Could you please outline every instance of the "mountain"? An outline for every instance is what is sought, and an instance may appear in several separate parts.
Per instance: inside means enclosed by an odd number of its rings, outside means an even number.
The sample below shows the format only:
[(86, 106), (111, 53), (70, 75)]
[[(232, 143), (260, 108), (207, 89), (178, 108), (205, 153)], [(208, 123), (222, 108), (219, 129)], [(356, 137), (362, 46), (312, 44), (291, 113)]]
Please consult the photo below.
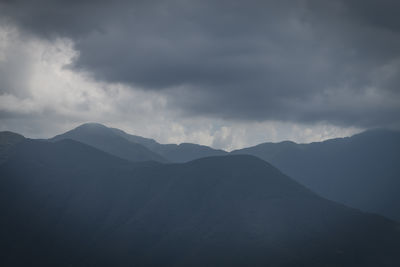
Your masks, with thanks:
[(161, 144), (152, 139), (142, 137), (129, 134), (119, 129), (111, 128), (114, 132), (128, 140), (137, 143), (141, 144), (149, 149), (154, 152), (162, 156), (167, 159), (171, 162), (181, 163), (190, 161), (196, 159), (212, 156), (220, 156), (229, 154), (225, 151), (221, 150), (212, 148), (207, 146), (189, 143), (173, 144)]
[(257, 156), (271, 163), (285, 173), (322, 196), (335, 201), (366, 211), (380, 214), (396, 220), (400, 222), (400, 132), (388, 130), (371, 130), (346, 138), (341, 138), (307, 144), (297, 144), (292, 142), (266, 143), (232, 152), (232, 154), (248, 154)]
[(152, 139), (146, 138), (139, 136), (129, 134), (119, 129), (107, 127), (101, 124), (95, 123), (86, 123), (68, 132), (54, 137), (48, 140), (55, 141), (66, 139), (72, 139), (87, 144), (114, 155), (133, 161), (142, 161), (151, 160), (161, 162), (186, 162), (203, 157), (224, 155), (228, 154), (226, 151), (214, 149), (206, 146), (188, 143), (176, 144), (161, 144)]
[(129, 160), (134, 162), (149, 161), (167, 162), (166, 159), (142, 145), (134, 142), (131, 142), (122, 137), (109, 128), (103, 125), (95, 123), (86, 123), (72, 130), (49, 139), (51, 141), (57, 141), (65, 139), (72, 139), (94, 147), (121, 158)]
[(387, 219), (351, 209), (320, 197), (291, 179), (269, 164), (255, 157), (243, 155), (214, 157), (205, 158), (181, 164), (135, 163), (118, 158), (87, 145), (70, 140), (54, 142), (25, 140), (14, 147), (10, 157), (0, 167), (0, 213), (2, 217), (0, 231), (1, 266), (399, 266), (400, 224)]
[(5, 161), (8, 158), (10, 149), (17, 144), (21, 142), (25, 139), (22, 135), (8, 131), (3, 131), (1, 132), (0, 133), (0, 163)]

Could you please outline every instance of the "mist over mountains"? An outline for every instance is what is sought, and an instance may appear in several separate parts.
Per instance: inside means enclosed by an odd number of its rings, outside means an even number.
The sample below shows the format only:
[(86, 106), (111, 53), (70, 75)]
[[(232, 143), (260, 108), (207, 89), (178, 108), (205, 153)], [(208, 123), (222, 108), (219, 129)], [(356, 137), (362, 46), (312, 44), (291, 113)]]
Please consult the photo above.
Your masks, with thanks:
[[(97, 124), (86, 124), (48, 140), (34, 140), (9, 132), (0, 132), (0, 211), (3, 218), (0, 229), (2, 256), (0, 262), (2, 266), (24, 266), (28, 265), (53, 266), (305, 266), (399, 266), (400, 226), (397, 217), (399, 133), (385, 130), (367, 132), (347, 138), (309, 144), (281, 143), (268, 143), (230, 153), (194, 144), (175, 145), (158, 143), (154, 140), (128, 134), (120, 130)], [(331, 201), (340, 190), (344, 201)], [(358, 209), (375, 213), (365, 213)]]

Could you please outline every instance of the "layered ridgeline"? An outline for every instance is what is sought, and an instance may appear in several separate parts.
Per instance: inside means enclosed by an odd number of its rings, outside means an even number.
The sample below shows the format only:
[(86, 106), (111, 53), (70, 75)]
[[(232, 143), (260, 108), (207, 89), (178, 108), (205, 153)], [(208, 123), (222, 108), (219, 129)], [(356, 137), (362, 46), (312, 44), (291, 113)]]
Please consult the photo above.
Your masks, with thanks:
[[(297, 144), (289, 141), (278, 143), (265, 143), (252, 147), (234, 151), (230, 154), (248, 154), (257, 156), (271, 163), (279, 169), (324, 197), (362, 210), (384, 215), (396, 220), (400, 221), (400, 198), (398, 192), (400, 188), (400, 132), (384, 130), (376, 130), (362, 133), (349, 138), (342, 138), (307, 144)], [(121, 130), (98, 124), (84, 124), (74, 129), (50, 140), (57, 140), (69, 138), (85, 143), (112, 154), (133, 161), (152, 160), (162, 162), (185, 162), (203, 157), (223, 155), (227, 155), (227, 152), (200, 145), (184, 143), (179, 145), (173, 144), (161, 144), (152, 139), (128, 134)]]
[(167, 162), (167, 160), (158, 154), (150, 150), (141, 144), (129, 141), (117, 134), (111, 129), (101, 124), (95, 123), (87, 123), (65, 133), (61, 134), (49, 139), (51, 141), (57, 141), (67, 139), (72, 139), (99, 149), (111, 154), (134, 162), (149, 161)]
[(114, 132), (128, 140), (132, 142), (138, 143), (143, 145), (154, 152), (157, 153), (167, 159), (171, 162), (181, 163), (205, 157), (227, 155), (228, 152), (218, 149), (214, 149), (210, 147), (191, 143), (171, 144), (161, 144), (157, 142), (153, 139), (146, 138), (134, 135), (129, 134), (119, 129), (111, 128)]
[(400, 132), (385, 130), (371, 130), (346, 138), (331, 139), (326, 141), (307, 144), (297, 144), (292, 142), (272, 143), (266, 143), (232, 152), (232, 154), (248, 154), (257, 156), (269, 162), (285, 173), (322, 196), (327, 198), (362, 210), (380, 214), (392, 218), (400, 222)]
[(233, 156), (211, 157), (180, 164), (134, 163), (116, 157), (81, 143), (70, 140), (51, 142), (26, 140), (14, 146), (10, 157), (0, 165), (0, 210), (2, 217), (0, 231), (1, 266), (244, 266), (399, 266), (400, 228), (399, 224), (381, 217), (360, 212), (321, 198), (280, 172), (269, 164), (253, 156)]
[(49, 140), (55, 141), (65, 139), (72, 139), (95, 147), (101, 150), (131, 161), (139, 161), (152, 160), (162, 162), (186, 162), (191, 160), (209, 156), (225, 155), (227, 152), (211, 148), (206, 146), (188, 143), (176, 144), (161, 144), (152, 139), (142, 137), (129, 134), (121, 130), (114, 128), (110, 128), (100, 124), (94, 123), (86, 123), (70, 131), (55, 137)]

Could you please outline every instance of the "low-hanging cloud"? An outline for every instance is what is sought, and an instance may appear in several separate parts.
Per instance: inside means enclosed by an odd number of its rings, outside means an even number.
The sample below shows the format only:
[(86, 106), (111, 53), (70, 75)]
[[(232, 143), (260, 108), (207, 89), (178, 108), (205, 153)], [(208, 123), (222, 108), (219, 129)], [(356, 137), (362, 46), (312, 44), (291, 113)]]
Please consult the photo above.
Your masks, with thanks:
[(80, 56), (69, 66), (73, 69), (91, 73), (94, 79), (109, 83), (121, 83), (132, 87), (155, 92), (166, 97), (169, 105), (188, 117), (201, 116), (240, 121), (264, 121), (268, 120), (307, 123), (325, 122), (336, 125), (368, 128), (399, 125), (400, 103), (400, 23), (394, 10), (399, 10), (400, 4), (396, 1), (387, 0), (381, 1), (328, 1), (304, 0), (282, 1), (122, 1), (54, 1), (46, 0), (34, 1), (4, 1), (0, 6), (2, 22), (14, 25), (26, 34), (49, 40), (62, 37), (71, 39)]

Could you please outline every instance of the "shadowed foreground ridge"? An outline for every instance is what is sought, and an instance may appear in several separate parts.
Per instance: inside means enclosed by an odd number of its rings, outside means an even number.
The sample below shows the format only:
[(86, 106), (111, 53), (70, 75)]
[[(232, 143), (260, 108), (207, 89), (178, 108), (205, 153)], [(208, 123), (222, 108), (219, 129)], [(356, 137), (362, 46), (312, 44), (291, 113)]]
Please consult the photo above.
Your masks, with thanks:
[(0, 230), (2, 256), (0, 262), (1, 266), (140, 266), (147, 265), (160, 266), (336, 266), (399, 266), (400, 229), (398, 224), (382, 217), (363, 213), (321, 198), (283, 174), (271, 165), (253, 156), (240, 155), (205, 158), (182, 164), (131, 163), (83, 144), (69, 140), (54, 143), (27, 140), (15, 146), (14, 153), (0, 167), (0, 211), (3, 218)]

